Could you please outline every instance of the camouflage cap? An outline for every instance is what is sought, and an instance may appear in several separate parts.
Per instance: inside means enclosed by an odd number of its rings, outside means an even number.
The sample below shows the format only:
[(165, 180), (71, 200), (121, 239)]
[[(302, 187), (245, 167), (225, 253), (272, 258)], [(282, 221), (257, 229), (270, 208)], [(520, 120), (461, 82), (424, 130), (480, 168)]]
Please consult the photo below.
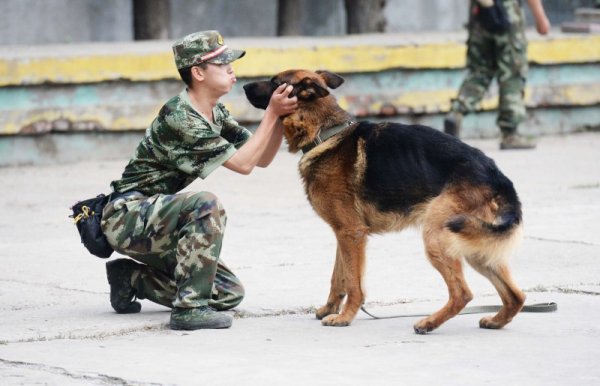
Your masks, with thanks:
[(219, 32), (214, 30), (195, 32), (184, 37), (180, 40), (174, 43), (173, 48), (175, 62), (178, 69), (182, 69), (203, 63), (226, 64), (245, 56), (245, 51), (241, 50), (232, 50), (225, 45), (223, 38)]

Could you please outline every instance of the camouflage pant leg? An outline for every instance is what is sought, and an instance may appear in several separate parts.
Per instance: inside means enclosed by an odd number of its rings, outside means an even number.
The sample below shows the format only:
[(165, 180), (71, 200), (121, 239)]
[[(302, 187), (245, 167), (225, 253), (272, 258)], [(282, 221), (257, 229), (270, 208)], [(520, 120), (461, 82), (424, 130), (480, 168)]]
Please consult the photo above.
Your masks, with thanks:
[(230, 309), (238, 305), (243, 299), (245, 292), (243, 285), (231, 270), (220, 260), (219, 261), (217, 271), (215, 278), (212, 296), (208, 304), (212, 307), (218, 310), (225, 310)]
[(473, 25), (469, 35), (467, 58), (467, 65), (468, 73), (460, 88), (457, 98), (452, 101), (452, 110), (465, 114), (475, 111), (494, 77), (497, 77), (499, 89), (498, 115), (497, 123), (500, 128), (515, 128), (525, 119), (524, 89), (527, 72), (526, 43), (524, 32), (517, 24), (508, 33), (496, 35), (483, 30), (479, 25)]
[(514, 28), (510, 32), (501, 36), (497, 37), (497, 54), (498, 72), (497, 76), (499, 89), (499, 96), (497, 125), (504, 131), (515, 131), (519, 124), (524, 121), (526, 114), (524, 99), (525, 86), (528, 69), (527, 56), (527, 44), (524, 31)]
[[(140, 299), (147, 299), (159, 304), (172, 308), (177, 291), (177, 286), (175, 280), (168, 275), (161, 271), (146, 265), (135, 273), (132, 279), (132, 286), (135, 288)], [(218, 310), (227, 310), (235, 307), (240, 304), (243, 299), (245, 292), (244, 288), (241, 282), (225, 264), (219, 259), (212, 292), (208, 305)]]
[[(173, 195), (158, 195), (147, 197), (133, 193), (112, 201), (104, 210), (102, 225), (108, 240), (117, 252), (127, 255), (148, 265), (149, 269), (145, 272), (140, 273), (136, 287), (140, 289), (140, 295), (167, 306), (169, 297), (174, 307), (196, 307), (209, 304), (213, 296), (213, 288), (219, 267), (219, 257), (226, 219), (225, 213), (218, 199), (210, 193), (184, 193)], [(231, 288), (237, 288), (236, 305), (240, 302), (243, 296), (243, 287), (229, 286), (222, 295), (228, 298), (223, 308), (233, 304), (229, 293)], [(220, 276), (233, 276), (228, 269), (222, 269)]]
[(147, 299), (167, 307), (172, 308), (177, 291), (176, 283), (174, 279), (163, 271), (154, 268), (148, 265), (143, 265), (139, 271), (134, 272), (131, 282), (136, 291), (137, 297), (140, 299)]
[(467, 46), (467, 74), (461, 85), (457, 96), (452, 102), (452, 111), (467, 114), (475, 111), (481, 101), (496, 73), (493, 39), (491, 35), (479, 28), (470, 31)]

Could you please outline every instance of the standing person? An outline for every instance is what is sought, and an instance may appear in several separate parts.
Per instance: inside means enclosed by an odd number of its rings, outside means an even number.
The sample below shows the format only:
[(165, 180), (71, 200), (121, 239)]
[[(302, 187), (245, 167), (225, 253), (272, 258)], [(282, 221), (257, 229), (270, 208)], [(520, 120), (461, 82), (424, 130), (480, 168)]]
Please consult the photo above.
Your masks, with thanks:
[[(520, 0), (470, 0), (470, 11), (468, 27), (467, 58), (468, 73), (461, 86), (457, 98), (452, 100), (451, 109), (444, 121), (444, 132), (459, 137), (463, 115), (475, 111), (477, 104), (481, 101), (493, 78), (497, 78), (499, 90), (498, 116), (496, 122), (501, 132), (500, 149), (530, 149), (536, 146), (534, 141), (517, 133), (518, 126), (525, 118), (524, 91), (528, 68), (527, 55), (527, 43), (525, 35), (525, 19)], [(550, 24), (544, 10), (541, 0), (527, 0), (533, 15), (538, 33), (544, 35), (549, 32)]]
[(209, 192), (177, 193), (199, 177), (203, 179), (221, 165), (239, 174), (249, 174), (255, 166), (266, 167), (271, 163), (282, 142), (282, 127), (279, 117), (293, 112), (297, 106), (297, 98), (288, 98), (293, 86), (281, 85), (272, 96), (263, 118), (253, 135), (234, 120), (219, 99), (230, 91), (236, 80), (231, 63), (245, 55), (245, 51), (228, 49), (218, 31), (203, 31), (188, 35), (173, 45), (176, 66), (187, 87), (178, 95), (168, 100), (148, 129), (120, 178), (111, 183), (114, 193), (103, 211), (102, 228), (111, 246), (118, 252), (133, 258), (112, 260), (106, 264), (112, 306), (117, 313), (137, 313), (142, 307), (134, 298), (147, 299), (171, 308), (170, 327), (177, 330), (190, 330), (206, 328), (226, 328), (232, 325), (232, 317), (219, 311), (233, 308), (242, 301), (244, 290), (239, 280), (219, 257), (227, 215), (217, 197)]

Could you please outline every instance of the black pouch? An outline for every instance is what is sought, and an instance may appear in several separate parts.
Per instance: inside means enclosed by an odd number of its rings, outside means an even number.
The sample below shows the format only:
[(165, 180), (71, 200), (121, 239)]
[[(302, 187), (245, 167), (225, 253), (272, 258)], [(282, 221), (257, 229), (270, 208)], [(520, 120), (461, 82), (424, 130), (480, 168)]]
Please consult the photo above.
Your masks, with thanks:
[(110, 200), (110, 195), (99, 194), (97, 197), (77, 202), (72, 207), (73, 214), (68, 217), (72, 217), (80, 235), (81, 241), (91, 254), (101, 258), (108, 258), (114, 250), (108, 242), (101, 228), (102, 211), (106, 205)]
[(498, 0), (494, 0), (494, 5), (490, 7), (479, 6), (479, 19), (483, 28), (492, 33), (497, 34), (501, 34), (506, 32), (509, 30), (510, 24), (507, 13), (502, 4), (499, 3)]

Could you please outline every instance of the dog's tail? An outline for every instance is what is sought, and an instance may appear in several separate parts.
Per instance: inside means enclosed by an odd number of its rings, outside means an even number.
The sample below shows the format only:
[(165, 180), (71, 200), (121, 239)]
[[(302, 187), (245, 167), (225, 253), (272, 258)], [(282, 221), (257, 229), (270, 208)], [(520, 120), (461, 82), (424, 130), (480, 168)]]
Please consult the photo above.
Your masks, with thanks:
[(498, 216), (494, 222), (488, 222), (471, 215), (456, 215), (446, 222), (446, 227), (451, 231), (462, 235), (467, 238), (480, 237), (490, 237), (495, 238), (504, 236), (521, 223), (521, 219), (519, 214), (515, 212), (509, 212)]
[(451, 231), (467, 237), (471, 235), (475, 236), (502, 237), (522, 223), (522, 217), (521, 204), (516, 191), (512, 182), (495, 167), (487, 173), (491, 176), (487, 184), (490, 190), (490, 195), (484, 195), (483, 201), (475, 205), (480, 206), (487, 206), (492, 214), (495, 218), (482, 219), (468, 214), (460, 214), (448, 220), (445, 226)]
[(499, 263), (505, 260), (521, 240), (522, 220), (521, 204), (511, 182), (507, 180), (509, 184), (504, 184), (500, 189), (496, 189), (496, 195), (491, 206), (495, 208), (493, 218), (481, 218), (472, 214), (458, 214), (448, 219), (445, 224), (446, 228), (459, 236), (456, 247), (465, 255), (478, 256), (485, 259), (491, 264)]

